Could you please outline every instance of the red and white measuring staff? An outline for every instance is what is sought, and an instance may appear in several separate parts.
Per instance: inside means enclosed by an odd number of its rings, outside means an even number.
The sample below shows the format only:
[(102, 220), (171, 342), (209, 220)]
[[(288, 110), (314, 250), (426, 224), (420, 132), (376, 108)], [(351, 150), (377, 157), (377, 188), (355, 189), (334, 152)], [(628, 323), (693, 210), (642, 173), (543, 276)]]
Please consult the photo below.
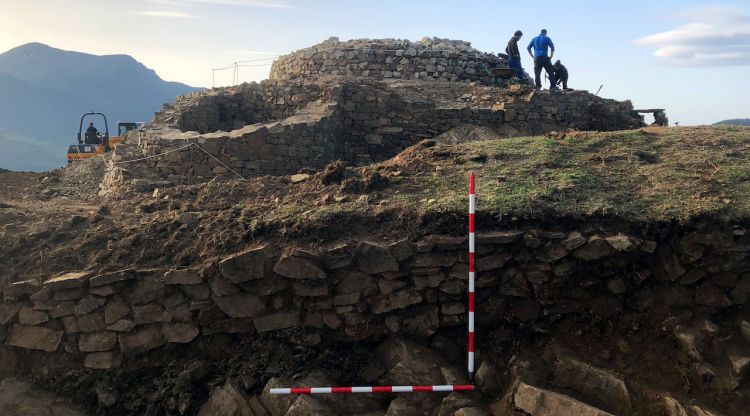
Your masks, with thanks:
[[(395, 393), (473, 391), (474, 385), (418, 385), (416, 386), (366, 386), (344, 387), (312, 387), (274, 388), (270, 389), (270, 394), (275, 395), (310, 394), (359, 393)], [(469, 254), (468, 263), (469, 267), (468, 310), (468, 379), (473, 382), (474, 372), (474, 322), (475, 300), (475, 210), (476, 206), (475, 183), (475, 175), (471, 173), (469, 179)]]
[(474, 325), (475, 303), (475, 217), (476, 205), (475, 182), (475, 175), (471, 173), (469, 179), (469, 220), (468, 227), (469, 235), (468, 280), (468, 337), (467, 348), (468, 376), (470, 381), (473, 381), (474, 371), (474, 336), (475, 329)]
[(420, 385), (418, 386), (373, 386), (351, 387), (309, 387), (287, 388), (274, 388), (270, 389), (270, 394), (280, 395), (299, 394), (320, 394), (343, 393), (398, 393), (421, 392), (442, 392), (465, 391), (474, 391), (474, 385)]

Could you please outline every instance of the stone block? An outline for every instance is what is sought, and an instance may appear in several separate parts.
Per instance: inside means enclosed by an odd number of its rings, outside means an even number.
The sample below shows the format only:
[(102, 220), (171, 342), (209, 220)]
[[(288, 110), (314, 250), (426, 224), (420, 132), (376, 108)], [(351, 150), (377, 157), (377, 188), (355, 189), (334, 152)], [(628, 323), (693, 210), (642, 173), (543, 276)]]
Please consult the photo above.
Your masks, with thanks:
[(108, 330), (116, 332), (123, 332), (127, 333), (132, 331), (136, 326), (135, 322), (125, 319), (121, 319), (107, 326)]
[(260, 296), (248, 293), (242, 292), (227, 296), (215, 296), (213, 299), (218, 308), (227, 315), (233, 318), (253, 318), (263, 314), (266, 310), (265, 302)]
[(478, 271), (486, 271), (501, 268), (506, 264), (506, 262), (512, 258), (512, 254), (505, 252), (477, 259), (477, 263), (476, 265)]
[(72, 289), (67, 289), (58, 291), (54, 291), (53, 296), (53, 300), (58, 301), (64, 301), (77, 300), (83, 298), (87, 293), (84, 288), (76, 288)]
[(119, 343), (121, 352), (126, 356), (130, 356), (144, 353), (164, 345), (166, 341), (160, 329), (156, 327), (150, 327), (127, 334), (122, 334), (118, 336)]
[(327, 275), (318, 262), (313, 258), (306, 256), (297, 255), (296, 250), (281, 257), (274, 268), (274, 272), (285, 277), (295, 279), (325, 279)]
[(103, 352), (112, 350), (117, 344), (117, 335), (112, 332), (98, 332), (96, 333), (89, 333), (81, 334), (79, 341), (79, 350), (82, 352)]
[(28, 307), (23, 306), (20, 310), (18, 314), (18, 322), (22, 325), (28, 325), (33, 326), (41, 324), (47, 322), (49, 318), (46, 312), (42, 311), (38, 311)]
[(202, 277), (199, 269), (189, 268), (187, 269), (171, 269), (164, 274), (164, 283), (168, 285), (196, 285), (202, 283)]
[(133, 307), (134, 322), (138, 325), (140, 325), (163, 322), (166, 320), (166, 316), (164, 308), (159, 304), (151, 303), (153, 304), (137, 305)]
[(95, 332), (104, 331), (106, 327), (103, 314), (101, 312), (91, 313), (92, 314), (82, 315), (77, 317), (77, 323), (80, 331), (86, 333), (91, 332)]
[(373, 243), (362, 241), (356, 247), (354, 255), (354, 263), (356, 268), (361, 271), (369, 274), (373, 274), (391, 271), (399, 271), (399, 266), (397, 261), (387, 248)]
[(212, 392), (208, 400), (198, 411), (198, 416), (256, 416), (256, 414), (251, 408), (249, 404), (249, 399), (239, 390), (234, 387), (231, 383), (227, 382), (224, 386), (220, 387)]
[(340, 280), (336, 286), (336, 292), (340, 294), (353, 293), (359, 293), (363, 292), (372, 285), (372, 278), (367, 274), (356, 271), (349, 272)]
[(130, 307), (120, 296), (110, 298), (105, 306), (104, 311), (104, 318), (105, 324), (109, 325), (127, 316), (130, 312)]
[(562, 242), (563, 247), (568, 251), (572, 251), (586, 244), (586, 239), (579, 231), (574, 231), (569, 233), (565, 239)]
[(81, 272), (75, 272), (67, 273), (50, 278), (43, 285), (54, 291), (59, 291), (69, 289), (81, 288), (85, 286), (93, 272), (89, 271), (85, 271)]
[(6, 341), (7, 345), (26, 349), (39, 350), (50, 352), (56, 352), (61, 342), (65, 331), (52, 329), (42, 326), (29, 326), (15, 324), (12, 328)]
[(165, 297), (166, 297), (168, 289), (163, 280), (163, 276), (151, 275), (146, 275), (139, 279), (139, 280), (130, 296), (130, 303), (134, 305), (158, 301)]
[(256, 330), (260, 333), (289, 328), (297, 327), (300, 323), (300, 316), (298, 312), (281, 312), (276, 314), (260, 317), (253, 320)]
[(109, 285), (124, 281), (130, 280), (136, 278), (136, 274), (134, 269), (125, 269), (127, 270), (122, 270), (110, 272), (94, 276), (89, 279), (89, 285), (92, 287), (97, 287)]
[(271, 270), (271, 253), (269, 248), (265, 246), (261, 246), (234, 254), (222, 260), (219, 264), (219, 268), (223, 277), (229, 281), (235, 283), (240, 283), (252, 280), (262, 279), (268, 276)]
[(80, 300), (75, 308), (75, 315), (83, 315), (88, 314), (98, 309), (106, 303), (108, 302), (106, 298), (91, 296), (87, 296)]
[(484, 232), (476, 233), (475, 237), (477, 245), (484, 244), (509, 244), (514, 242), (518, 240), (523, 233), (524, 232), (518, 231), (497, 231), (493, 232)]
[(200, 331), (198, 327), (189, 323), (171, 323), (163, 325), (162, 331), (167, 342), (172, 343), (189, 343), (199, 335)]
[(210, 288), (205, 284), (195, 284), (191, 285), (183, 285), (179, 286), (180, 290), (187, 295), (190, 299), (197, 300), (206, 300), (210, 298), (211, 294)]
[(75, 314), (75, 308), (77, 303), (73, 301), (64, 301), (58, 303), (49, 313), (50, 318), (55, 319), (73, 315)]
[(216, 296), (228, 296), (239, 292), (241, 289), (233, 284), (227, 282), (224, 278), (219, 275), (215, 275), (210, 278), (208, 282), (212, 293)]
[(557, 385), (566, 387), (576, 391), (590, 398), (606, 404), (610, 409), (620, 414), (627, 414), (631, 412), (631, 402), (629, 393), (623, 380), (612, 373), (592, 366), (588, 364), (566, 356), (558, 356), (554, 369), (554, 378)]
[[(617, 251), (603, 238), (597, 235), (595, 235), (588, 239), (586, 244), (573, 251), (572, 255), (577, 258), (587, 261), (595, 261), (610, 256)], [(563, 241), (564, 245), (567, 239)]]
[(15, 322), (18, 317), (18, 314), (22, 306), (20, 303), (5, 303), (0, 306), (0, 325), (6, 325), (10, 323)]
[(516, 407), (532, 416), (614, 416), (604, 411), (564, 395), (535, 387), (521, 382), (513, 396), (513, 402)]

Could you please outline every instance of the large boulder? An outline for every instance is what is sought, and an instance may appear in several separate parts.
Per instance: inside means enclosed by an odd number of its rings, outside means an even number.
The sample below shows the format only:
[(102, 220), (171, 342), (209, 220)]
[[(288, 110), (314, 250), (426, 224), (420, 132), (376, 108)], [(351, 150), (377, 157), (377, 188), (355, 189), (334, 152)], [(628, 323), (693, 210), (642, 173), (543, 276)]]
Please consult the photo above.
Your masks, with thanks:
[(567, 356), (558, 356), (554, 370), (554, 377), (557, 384), (574, 390), (602, 404), (606, 404), (606, 408), (616, 412), (626, 414), (631, 411), (631, 403), (629, 393), (624, 382), (613, 373), (595, 367)]
[(230, 383), (228, 382), (212, 392), (207, 402), (202, 406), (198, 412), (198, 416), (255, 416), (255, 414), (249, 406), (247, 397)]
[(614, 415), (564, 395), (535, 387), (524, 383), (520, 383), (513, 397), (513, 402), (516, 407), (532, 416), (614, 416)]

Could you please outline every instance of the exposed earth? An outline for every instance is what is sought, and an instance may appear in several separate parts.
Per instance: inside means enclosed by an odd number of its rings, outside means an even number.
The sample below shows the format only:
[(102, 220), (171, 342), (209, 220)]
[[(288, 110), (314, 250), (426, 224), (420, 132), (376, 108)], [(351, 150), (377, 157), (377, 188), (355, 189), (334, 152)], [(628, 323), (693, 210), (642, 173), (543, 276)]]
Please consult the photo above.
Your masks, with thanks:
[[(519, 230), (517, 247), (505, 249), (515, 260), (497, 271), (498, 284), (511, 277), (506, 271), (521, 268), (533, 288), (531, 294), (513, 294), (510, 304), (496, 298), (496, 288), (479, 289), (478, 344), (480, 369), (474, 393), (393, 395), (322, 398), (270, 397), (262, 391), (273, 385), (365, 385), (378, 383), (465, 382), (464, 325), (440, 326), (427, 335), (408, 330), (412, 309), (401, 309), (402, 325), (355, 342), (331, 330), (291, 329), (261, 334), (232, 331), (199, 337), (188, 344), (171, 344), (124, 362), (119, 368), (103, 371), (82, 368), (76, 359), (3, 346), (0, 376), (13, 375), (73, 402), (58, 405), (61, 410), (7, 410), (8, 414), (205, 415), (303, 414), (572, 415), (742, 415), (749, 404), (750, 332), (745, 301), (750, 265), (746, 257), (750, 185), (750, 129), (737, 127), (653, 128), (603, 133), (571, 131), (536, 137), (502, 138), (459, 144), (423, 141), (387, 161), (357, 168), (340, 162), (290, 175), (221, 180), (101, 197), (102, 159), (42, 174), (0, 172), (0, 264), (6, 296), (10, 283), (88, 269), (95, 274), (131, 268), (164, 270), (205, 265), (261, 243), (281, 247), (292, 245), (323, 253), (340, 243), (374, 239), (385, 244), (404, 239), (417, 242), (435, 235), (462, 237), (466, 234), (466, 178), (469, 171), (478, 174), (479, 230)], [(621, 258), (607, 251), (582, 273), (538, 287), (524, 257), (539, 241), (555, 243), (555, 230), (567, 241), (575, 228), (587, 235), (627, 233), (630, 244), (653, 241), (663, 245), (692, 234), (708, 236), (715, 230), (729, 230), (732, 262), (716, 248), (706, 249), (701, 261), (679, 256), (680, 262), (709, 270), (714, 263), (740, 277), (715, 277), (669, 283), (660, 276), (658, 262), (640, 283), (632, 280), (649, 256), (643, 247)], [(38, 409), (58, 400), (48, 393), (34, 393), (26, 409)], [(664, 301), (674, 288), (696, 291), (695, 301)], [(13, 401), (2, 389), (0, 409), (10, 409)], [(26, 386), (8, 378), (2, 385), (29, 392)], [(706, 300), (697, 293), (710, 293), (719, 298)], [(709, 237), (701, 237), (706, 247), (715, 247)], [(562, 299), (575, 300), (568, 311)]]

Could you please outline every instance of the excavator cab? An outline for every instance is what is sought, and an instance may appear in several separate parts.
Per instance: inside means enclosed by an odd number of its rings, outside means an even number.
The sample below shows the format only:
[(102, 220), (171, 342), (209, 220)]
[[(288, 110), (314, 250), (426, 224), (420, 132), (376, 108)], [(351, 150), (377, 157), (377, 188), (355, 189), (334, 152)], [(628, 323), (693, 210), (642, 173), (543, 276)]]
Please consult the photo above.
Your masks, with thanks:
[[(106, 117), (103, 113), (95, 112), (89, 112), (82, 115), (80, 119), (79, 128), (77, 139), (78, 144), (69, 146), (67, 155), (68, 163), (71, 163), (76, 160), (87, 159), (110, 151), (108, 122)], [(95, 117), (100, 116), (104, 123), (104, 130), (94, 135), (84, 131), (84, 122), (87, 117)]]
[[(126, 134), (131, 131), (136, 130), (140, 127), (138, 122), (118, 122), (118, 131), (116, 136), (110, 138), (107, 118), (103, 113), (97, 112), (89, 112), (81, 116), (77, 138), (78, 144), (69, 146), (67, 155), (68, 163), (71, 163), (76, 160), (87, 159), (97, 155), (106, 153), (117, 147), (121, 142)], [(91, 135), (84, 130), (85, 121), (87, 117), (95, 117), (100, 116), (104, 123), (104, 130), (99, 132), (95, 135)]]

